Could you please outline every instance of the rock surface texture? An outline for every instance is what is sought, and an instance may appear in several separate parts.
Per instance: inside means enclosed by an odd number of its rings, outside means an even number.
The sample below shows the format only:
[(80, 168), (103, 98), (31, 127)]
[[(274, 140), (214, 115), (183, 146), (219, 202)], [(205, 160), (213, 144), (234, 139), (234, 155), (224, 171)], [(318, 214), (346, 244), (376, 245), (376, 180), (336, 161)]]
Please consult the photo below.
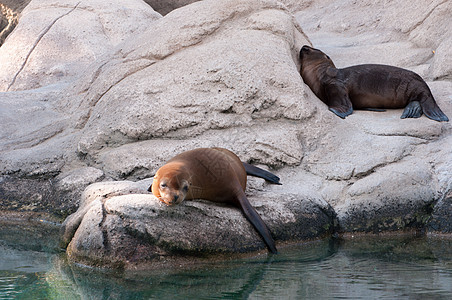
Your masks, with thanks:
[(312, 2), (239, 0), (172, 1), (176, 7), (195, 1), (162, 16), (142, 1), (33, 1), (23, 11), (18, 25), (0, 49), (0, 202), (0, 210), (37, 211), (65, 216), (63, 241), (72, 259), (88, 264), (125, 268), (146, 267), (170, 257), (253, 251), (266, 248), (260, 238), (238, 209), (202, 201), (187, 201), (176, 207), (167, 207), (146, 191), (156, 170), (175, 154), (198, 147), (223, 147), (232, 150), (243, 160), (270, 169), (281, 178), (282, 186), (268, 185), (259, 179), (249, 178), (247, 196), (268, 226), (278, 244), (319, 237), (334, 232), (381, 232), (417, 229), (435, 233), (451, 233), (452, 149), (452, 124), (435, 122), (424, 117), (400, 120), (401, 110), (378, 112), (356, 111), (344, 121), (331, 113), (303, 82), (299, 74), (298, 51), (305, 43), (321, 49), (340, 67), (363, 63), (385, 63), (413, 70), (426, 79), (439, 106), (451, 119), (452, 115), (452, 73), (449, 20), (452, 15), (451, 1), (434, 1), (427, 6), (421, 1), (410, 1), (410, 12), (401, 13), (408, 1), (400, 0), (385, 4), (373, 1), (316, 1)]
[(95, 0), (87, 1), (68, 0), (62, 1), (42, 0), (30, 2), (21, 13), (20, 23), (16, 28), (10, 41), (2, 46), (0, 50), (0, 91), (12, 91), (33, 89), (70, 80), (81, 75), (91, 63), (107, 53), (129, 36), (142, 30), (161, 16), (140, 0), (124, 2), (118, 0), (108, 1)]

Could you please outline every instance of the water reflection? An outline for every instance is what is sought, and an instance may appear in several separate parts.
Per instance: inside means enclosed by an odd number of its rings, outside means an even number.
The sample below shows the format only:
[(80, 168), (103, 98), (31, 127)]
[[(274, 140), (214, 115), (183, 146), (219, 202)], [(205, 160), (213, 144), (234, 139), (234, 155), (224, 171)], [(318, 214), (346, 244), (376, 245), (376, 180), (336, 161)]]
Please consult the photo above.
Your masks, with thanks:
[(155, 270), (150, 273), (132, 273), (120, 274), (101, 272), (99, 270), (84, 268), (66, 263), (60, 258), (53, 264), (67, 281), (73, 282), (79, 293), (83, 295), (89, 295), (94, 299), (143, 299), (247, 299), (252, 298), (257, 291), (262, 290), (268, 295), (268, 291), (281, 289), (285, 290), (289, 288), (293, 291), (295, 286), (287, 286), (287, 281), (290, 285), (293, 279), (300, 278), (300, 265), (307, 264), (317, 264), (335, 253), (337, 244), (331, 240), (324, 240), (302, 245), (281, 251), (281, 255), (264, 255), (256, 257), (216, 263), (202, 263), (184, 270)]
[(406, 237), (402, 238), (386, 237), (361, 238), (339, 241), (330, 239), (281, 248), (279, 255), (264, 255), (212, 263), (201, 263), (189, 268), (158, 269), (151, 272), (136, 272), (120, 273), (108, 272), (82, 267), (67, 263), (65, 253), (55, 253), (53, 244), (49, 241), (44, 241), (45, 247), (38, 246), (28, 241), (25, 245), (18, 243), (11, 243), (11, 238), (5, 238), (4, 231), (0, 229), (0, 299), (11, 299), (15, 297), (23, 299), (259, 299), (348, 298), (400, 299), (425, 298), (448, 299), (452, 292), (452, 239)]

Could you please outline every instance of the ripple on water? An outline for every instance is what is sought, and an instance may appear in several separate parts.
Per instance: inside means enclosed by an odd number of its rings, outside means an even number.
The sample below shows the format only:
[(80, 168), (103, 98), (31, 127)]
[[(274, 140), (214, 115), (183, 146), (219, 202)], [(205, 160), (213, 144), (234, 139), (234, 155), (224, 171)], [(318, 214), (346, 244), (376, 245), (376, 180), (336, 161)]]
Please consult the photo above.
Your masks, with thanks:
[(0, 298), (1, 300), (6, 299), (11, 299), (15, 298), (17, 294), (18, 294), (16, 281), (20, 280), (22, 276), (21, 275), (15, 276), (7, 275), (3, 274), (2, 276), (0, 272)]

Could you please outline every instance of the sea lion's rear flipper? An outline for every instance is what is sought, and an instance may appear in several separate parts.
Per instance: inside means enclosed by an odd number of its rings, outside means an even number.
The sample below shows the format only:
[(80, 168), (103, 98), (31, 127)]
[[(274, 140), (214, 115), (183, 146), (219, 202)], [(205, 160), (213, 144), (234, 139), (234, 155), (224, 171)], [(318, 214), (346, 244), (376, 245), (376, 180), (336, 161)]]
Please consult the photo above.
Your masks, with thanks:
[(421, 101), (421, 105), (423, 113), (429, 118), (433, 120), (441, 122), (442, 121), (449, 121), (448, 117), (445, 115), (433, 99), (433, 96), (425, 101)]
[(277, 250), (274, 241), (268, 228), (255, 209), (251, 205), (246, 197), (245, 192), (241, 191), (237, 199), (242, 210), (246, 217), (262, 237), (270, 252), (276, 254)]
[(247, 163), (242, 162), (246, 171), (247, 175), (253, 176), (257, 177), (262, 178), (271, 183), (281, 185), (279, 177), (273, 174), (272, 173), (260, 168)]
[(409, 118), (417, 118), (421, 117), (422, 113), (422, 109), (419, 101), (412, 101), (406, 106), (400, 118), (402, 119)]
[(326, 98), (326, 103), (331, 111), (341, 118), (343, 119), (349, 115), (352, 114), (353, 110), (352, 103), (349, 97), (345, 88), (340, 84), (330, 84), (325, 86), (324, 91)]

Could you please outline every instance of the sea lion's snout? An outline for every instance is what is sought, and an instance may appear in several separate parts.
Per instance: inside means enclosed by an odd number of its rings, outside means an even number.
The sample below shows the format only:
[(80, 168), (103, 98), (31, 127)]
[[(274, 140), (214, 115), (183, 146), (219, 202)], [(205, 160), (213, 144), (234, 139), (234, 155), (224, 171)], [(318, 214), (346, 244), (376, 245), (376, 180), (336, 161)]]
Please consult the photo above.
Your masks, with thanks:
[(152, 192), (159, 200), (167, 205), (171, 206), (179, 204), (185, 200), (189, 188), (190, 182), (185, 178), (189, 178), (189, 174), (183, 169), (179, 163), (168, 163), (159, 169), (155, 175), (151, 187), (147, 190)]
[(176, 177), (174, 178), (163, 178), (160, 182), (159, 186), (159, 190), (160, 200), (166, 204), (170, 206), (177, 205), (184, 201), (188, 190), (189, 184), (187, 180), (179, 180), (181, 179)]
[(170, 189), (171, 190), (166, 190), (164, 191), (160, 190), (160, 195), (162, 196), (158, 199), (160, 200), (166, 204), (170, 206), (178, 205), (179, 204), (185, 199), (185, 193), (184, 193), (181, 191)]

